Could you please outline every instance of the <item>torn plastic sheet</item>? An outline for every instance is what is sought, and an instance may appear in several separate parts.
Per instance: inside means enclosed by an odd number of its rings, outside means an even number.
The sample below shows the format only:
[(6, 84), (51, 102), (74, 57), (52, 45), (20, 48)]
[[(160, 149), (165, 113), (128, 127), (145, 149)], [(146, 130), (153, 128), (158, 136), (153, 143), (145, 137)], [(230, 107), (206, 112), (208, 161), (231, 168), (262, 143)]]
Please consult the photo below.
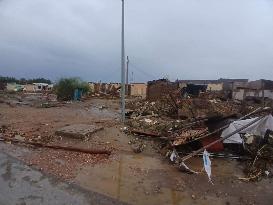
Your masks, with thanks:
[[(243, 130), (239, 133), (233, 135), (227, 139), (224, 140), (223, 143), (233, 143), (242, 144), (243, 141), (240, 135), (241, 134), (249, 134), (261, 136), (265, 136), (264, 135), (267, 129), (272, 130), (273, 130), (273, 119), (272, 115), (267, 115), (267, 116), (256, 122), (247, 128)], [(221, 137), (224, 137), (236, 130), (258, 118), (250, 118), (252, 119), (241, 120), (235, 121), (230, 124), (228, 128), (227, 128), (222, 132)]]
[(209, 180), (209, 182), (213, 183), (212, 182), (211, 177), (211, 161), (209, 157), (209, 153), (205, 150), (204, 149), (203, 156), (204, 168), (208, 176)]

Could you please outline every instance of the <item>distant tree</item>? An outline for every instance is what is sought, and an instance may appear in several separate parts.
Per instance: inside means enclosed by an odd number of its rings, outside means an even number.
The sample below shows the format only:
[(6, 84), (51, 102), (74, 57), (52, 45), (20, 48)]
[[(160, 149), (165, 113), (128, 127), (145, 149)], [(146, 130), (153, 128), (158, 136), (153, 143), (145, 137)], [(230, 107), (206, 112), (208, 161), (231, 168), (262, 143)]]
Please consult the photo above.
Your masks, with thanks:
[(21, 78), (19, 81), (19, 84), (24, 84), (22, 85), (27, 84), (27, 80), (25, 78)]
[(52, 84), (51, 80), (43, 78), (34, 78), (36, 79), (32, 79), (28, 80), (28, 83), (43, 83)]
[(20, 84), (26, 84), (39, 83), (43, 83), (52, 84), (51, 80), (43, 78), (39, 78), (29, 79), (23, 78), (19, 79), (19, 80), (14, 77), (6, 77), (0, 76), (0, 82), (7, 83), (12, 83), (12, 82)]
[(15, 82), (18, 83), (18, 80), (16, 78), (12, 77), (6, 77), (0, 76), (0, 82), (7, 83)]
[(59, 80), (54, 89), (57, 95), (58, 100), (72, 100), (73, 98), (75, 89), (82, 89), (84, 94), (88, 93), (90, 90), (90, 88), (87, 82), (85, 82), (78, 78), (63, 78)]

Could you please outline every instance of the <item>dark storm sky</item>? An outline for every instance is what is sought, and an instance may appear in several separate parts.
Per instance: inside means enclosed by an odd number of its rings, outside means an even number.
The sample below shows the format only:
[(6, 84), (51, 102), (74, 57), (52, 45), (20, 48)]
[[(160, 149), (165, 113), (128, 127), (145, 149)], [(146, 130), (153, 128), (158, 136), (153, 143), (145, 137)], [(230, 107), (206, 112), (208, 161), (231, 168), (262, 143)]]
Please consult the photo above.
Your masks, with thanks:
[[(170, 0), (126, 0), (126, 54), (130, 56), (130, 66), (134, 81), (145, 81), (155, 78), (167, 77), (171, 79), (213, 79), (222, 77), (231, 78), (243, 78), (258, 79), (262, 78), (273, 79), (273, 0)], [(31, 78), (36, 77), (46, 77), (55, 80), (61, 77), (77, 76), (89, 81), (120, 81), (120, 42), (121, 0), (0, 0), (0, 75)]]

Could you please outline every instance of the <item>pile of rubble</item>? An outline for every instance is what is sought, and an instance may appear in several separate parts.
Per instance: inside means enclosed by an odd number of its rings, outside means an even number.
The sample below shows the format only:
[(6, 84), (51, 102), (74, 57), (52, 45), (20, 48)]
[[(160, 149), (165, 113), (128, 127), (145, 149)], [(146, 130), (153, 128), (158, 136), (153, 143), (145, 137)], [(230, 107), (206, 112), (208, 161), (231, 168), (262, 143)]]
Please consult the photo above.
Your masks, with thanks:
[(244, 172), (246, 173), (246, 177), (240, 179), (247, 181), (256, 180), (260, 180), (263, 176), (266, 177), (273, 177), (273, 169), (272, 165), (273, 161), (273, 131), (269, 130), (268, 129), (263, 137), (262, 137), (258, 135), (247, 134), (243, 136), (244, 144), (245, 149), (251, 157), (251, 159), (247, 161), (246, 160)]
[(157, 117), (166, 117), (173, 116), (177, 111), (175, 110), (173, 105), (169, 103), (170, 102), (166, 99), (162, 99), (157, 101), (152, 101), (152, 102), (144, 100), (130, 101), (126, 104), (126, 108), (128, 109), (127, 114), (131, 119), (136, 119), (140, 118), (144, 116)]
[(215, 99), (211, 100), (198, 98), (194, 98), (192, 99), (183, 99), (178, 102), (178, 117), (181, 118), (187, 119), (188, 118), (206, 118), (219, 116), (222, 117), (227, 116), (231, 114), (238, 113), (239, 108), (240, 110), (240, 105), (234, 104), (233, 102), (227, 101), (223, 101)]
[[(129, 126), (135, 130), (143, 130), (148, 132), (152, 132), (159, 135), (167, 136), (183, 135), (187, 130), (191, 137), (184, 137), (188, 139), (194, 136), (198, 136), (199, 130), (204, 130), (209, 130), (205, 122), (215, 119), (219, 121), (228, 117), (232, 116), (236, 116), (239, 112), (240, 106), (230, 102), (217, 100), (193, 99), (184, 99), (172, 100), (169, 96), (169, 98), (160, 99), (152, 102), (144, 100), (132, 101), (128, 102), (127, 107), (127, 112), (126, 114), (128, 119), (127, 122)], [(198, 131), (192, 133), (192, 130), (198, 130)]]
[(188, 119), (195, 119), (215, 117), (217, 116), (220, 117), (228, 116), (232, 114), (239, 113), (242, 108), (242, 106), (231, 101), (222, 101), (218, 99), (214, 99), (212, 100), (199, 98), (179, 99), (174, 99), (170, 97), (159, 99), (160, 100), (150, 102), (145, 100), (133, 101), (128, 102), (127, 107), (128, 111), (127, 113), (129, 117), (134, 119), (138, 118), (142, 116), (147, 116), (164, 118), (183, 119), (183, 120)]
[[(175, 163), (192, 173), (196, 173), (190, 169), (183, 163), (188, 159), (201, 153), (206, 149), (218, 152), (231, 152), (223, 142), (235, 134), (251, 127), (254, 122), (257, 123), (261, 121), (265, 115), (264, 113), (268, 113), (272, 112), (272, 108), (261, 108), (255, 109), (255, 107), (241, 105), (231, 101), (223, 101), (219, 99), (193, 98), (184, 99), (174, 98), (171, 96), (152, 102), (143, 100), (139, 101), (135, 101), (128, 104), (127, 119), (128, 129), (125, 131), (144, 139), (158, 139), (161, 150), (165, 150), (163, 154), (169, 157)], [(245, 159), (251, 160), (244, 163), (252, 166), (246, 166), (247, 173), (245, 180), (255, 180), (260, 176), (273, 174), (268, 171), (268, 164), (271, 164), (273, 151), (273, 138), (268, 137), (264, 146), (259, 145), (258, 149), (254, 149), (255, 143), (248, 143), (250, 148), (246, 149), (247, 146), (243, 146), (244, 153), (240, 154), (238, 149), (235, 155), (231, 154), (225, 155), (234, 158), (243, 158), (239, 155), (248, 155)], [(224, 131), (229, 128), (231, 122), (235, 121), (241, 116), (240, 120), (244, 120), (251, 123), (232, 131), (235, 133), (228, 133), (228, 135), (223, 135)], [(134, 142), (132, 147), (135, 152), (142, 152), (146, 147)], [(266, 138), (261, 133), (260, 138)], [(261, 163), (265, 159), (266, 164)], [(252, 149), (251, 154), (247, 153)]]

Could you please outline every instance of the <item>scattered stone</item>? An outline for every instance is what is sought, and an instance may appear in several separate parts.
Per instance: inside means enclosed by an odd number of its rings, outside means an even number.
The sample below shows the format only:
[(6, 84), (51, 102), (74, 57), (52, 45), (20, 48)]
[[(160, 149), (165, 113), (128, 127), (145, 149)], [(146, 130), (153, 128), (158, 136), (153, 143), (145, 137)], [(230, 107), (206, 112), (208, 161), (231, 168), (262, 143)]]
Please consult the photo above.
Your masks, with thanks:
[(141, 153), (144, 149), (145, 146), (141, 143), (135, 143), (131, 145), (132, 150), (136, 153)]
[(16, 140), (23, 141), (26, 139), (20, 135), (15, 135), (15, 137), (14, 137)]

